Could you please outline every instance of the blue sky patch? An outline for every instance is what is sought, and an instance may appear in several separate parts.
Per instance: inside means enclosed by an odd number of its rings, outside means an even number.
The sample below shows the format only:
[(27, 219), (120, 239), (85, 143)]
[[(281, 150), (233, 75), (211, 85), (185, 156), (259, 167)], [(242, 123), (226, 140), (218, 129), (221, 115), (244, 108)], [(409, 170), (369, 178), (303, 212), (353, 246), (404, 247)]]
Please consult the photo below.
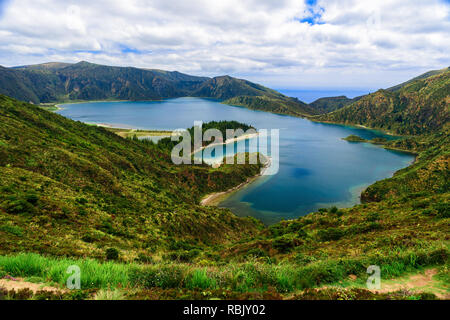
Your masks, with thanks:
[(130, 47), (126, 45), (120, 44), (119, 46), (121, 53), (126, 54), (132, 53), (133, 54), (148, 54), (152, 52), (149, 50), (141, 50), (131, 47)]
[(307, 23), (311, 25), (321, 24), (325, 24), (321, 20), (322, 15), (324, 11), (325, 10), (321, 7), (317, 6), (317, 0), (306, 0), (305, 3), (307, 5), (307, 9), (305, 11), (306, 16), (302, 18), (294, 18), (301, 23)]
[(7, 6), (7, 5), (9, 1), (10, 0), (0, 0), (0, 17), (2, 16), (6, 6)]

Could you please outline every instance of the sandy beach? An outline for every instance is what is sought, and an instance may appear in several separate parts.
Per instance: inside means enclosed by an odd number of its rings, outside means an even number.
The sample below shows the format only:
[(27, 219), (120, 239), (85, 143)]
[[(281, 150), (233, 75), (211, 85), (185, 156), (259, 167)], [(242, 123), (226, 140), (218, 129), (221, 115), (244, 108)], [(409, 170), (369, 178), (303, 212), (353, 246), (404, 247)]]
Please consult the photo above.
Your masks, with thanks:
[(216, 206), (223, 200), (232, 193), (240, 189), (256, 180), (257, 178), (262, 176), (266, 170), (270, 167), (271, 163), (271, 158), (267, 156), (263, 156), (266, 160), (266, 161), (259, 174), (249, 178), (245, 181), (238, 185), (225, 191), (213, 193), (206, 195), (200, 202), (201, 205), (206, 206)]

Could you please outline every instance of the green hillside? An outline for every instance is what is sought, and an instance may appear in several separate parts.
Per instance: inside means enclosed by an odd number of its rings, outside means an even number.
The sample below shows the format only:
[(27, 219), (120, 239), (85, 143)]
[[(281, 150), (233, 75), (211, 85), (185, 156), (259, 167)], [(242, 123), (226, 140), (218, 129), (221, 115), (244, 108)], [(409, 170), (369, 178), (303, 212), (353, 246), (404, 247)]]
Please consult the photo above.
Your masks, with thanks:
[(76, 122), (34, 106), (0, 95), (0, 186), (0, 254), (25, 251), (42, 252), (55, 255), (88, 256), (103, 258), (108, 247), (114, 247), (125, 251), (124, 255), (131, 258), (139, 254), (166, 248), (177, 241), (188, 241), (199, 245), (221, 243), (252, 234), (256, 225), (253, 221), (239, 218), (227, 210), (201, 207), (196, 205), (204, 194), (216, 191), (227, 190), (259, 172), (260, 165), (223, 166), (219, 169), (212, 169), (208, 166), (176, 166), (172, 164), (169, 155), (153, 144), (121, 138), (105, 129)]
[(315, 109), (304, 103), (294, 98), (282, 97), (277, 97), (269, 96), (263, 95), (265, 96), (240, 96), (228, 99), (223, 102), (227, 104), (246, 107), (250, 109), (289, 115), (302, 117), (304, 116), (317, 114), (318, 113)]
[(362, 98), (362, 96), (351, 99), (346, 97), (347, 96), (338, 96), (336, 97), (328, 97), (320, 98), (309, 104), (309, 106), (316, 110), (317, 110), (317, 112), (322, 114), (334, 111), (338, 109), (340, 109)]
[(435, 132), (441, 129), (450, 119), (450, 71), (446, 71), (410, 82), (395, 91), (381, 90), (363, 97), (359, 100), (343, 108), (330, 113), (311, 118), (314, 120), (367, 126), (367, 127), (379, 129), (398, 134), (409, 135), (423, 134), (429, 132)]
[(450, 67), (449, 67), (438, 70), (432, 70), (413, 78), (407, 81), (389, 88), (385, 90), (391, 91), (395, 91), (399, 90), (414, 81), (424, 79), (429, 77), (447, 72), (450, 70)]

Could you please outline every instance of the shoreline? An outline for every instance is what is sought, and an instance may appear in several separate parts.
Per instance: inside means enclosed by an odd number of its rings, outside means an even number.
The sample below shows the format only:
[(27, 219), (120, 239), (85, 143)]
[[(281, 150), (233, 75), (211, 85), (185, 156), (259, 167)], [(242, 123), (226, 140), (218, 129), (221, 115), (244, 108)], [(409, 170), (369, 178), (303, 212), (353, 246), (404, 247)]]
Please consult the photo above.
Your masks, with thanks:
[(229, 189), (225, 191), (217, 192), (205, 195), (200, 201), (200, 205), (205, 206), (217, 206), (230, 195), (246, 186), (250, 185), (253, 182), (264, 175), (264, 173), (271, 165), (271, 158), (267, 156), (263, 156), (267, 160), (261, 169), (259, 173), (253, 176), (248, 178), (243, 182), (236, 186)]
[[(310, 116), (306, 115), (302, 116), (289, 114), (283, 114), (281, 115), (297, 118), (302, 118), (311, 122), (343, 126), (361, 128), (367, 130), (373, 130), (378, 131), (387, 135), (398, 137), (408, 137), (411, 135), (403, 135), (389, 132), (383, 129), (377, 128), (373, 128), (362, 125), (319, 120), (314, 119), (315, 116)], [(222, 201), (225, 196), (235, 191), (252, 182), (251, 178), (237, 186), (225, 191), (208, 195), (201, 200), (200, 204), (205, 205), (216, 205)], [(60, 105), (71, 104), (75, 104), (95, 102), (137, 102), (139, 101), (127, 100), (96, 100), (94, 101), (87, 101), (61, 102), (55, 105), (59, 110), (63, 109)], [(397, 148), (383, 146), (382, 148), (386, 150), (396, 151), (413, 155), (414, 157), (413, 161), (404, 168), (406, 168), (417, 163), (419, 152)], [(212, 147), (216, 145), (223, 145), (234, 141), (226, 141), (221, 143), (217, 143), (202, 147), (192, 152), (191, 155), (208, 147)], [(264, 112), (272, 113), (274, 112), (259, 110), (254, 110), (244, 106), (239, 106), (250, 110)], [(161, 100), (143, 100), (138, 102), (164, 101), (168, 99), (163, 99)], [(236, 138), (246, 139), (251, 138), (246, 135)], [(115, 126), (103, 123), (101, 125), (107, 126), (111, 128)], [(259, 174), (252, 178), (254, 179), (263, 174)], [(136, 128), (128, 128), (131, 129), (138, 129)], [(234, 106), (230, 104), (225, 105)]]
[[(342, 123), (331, 121), (319, 120), (313, 119), (319, 115), (305, 115), (295, 114), (277, 113), (269, 111), (260, 110), (256, 109), (252, 109), (246, 106), (237, 105), (225, 103), (219, 102), (229, 106), (239, 107), (254, 111), (263, 112), (304, 119), (314, 122), (319, 123), (331, 124), (347, 126), (352, 127), (358, 127), (369, 130), (373, 130), (381, 132), (387, 135), (398, 137), (407, 137), (410, 135), (403, 135), (390, 132), (383, 129), (377, 128), (373, 128), (362, 125), (356, 124), (352, 124)], [(209, 99), (216, 100), (218, 99), (206, 97), (180, 96), (180, 97), (167, 98), (152, 100), (77, 100), (71, 101), (55, 102), (54, 106), (58, 108), (59, 110), (63, 109), (62, 105), (73, 104), (89, 103), (106, 102), (144, 102), (165, 101), (170, 99), (183, 98), (192, 98)]]
[(317, 123), (336, 125), (349, 127), (360, 128), (367, 130), (377, 131), (381, 133), (385, 134), (389, 136), (397, 137), (401, 138), (414, 137), (414, 135), (404, 135), (391, 132), (385, 130), (385, 129), (369, 127), (362, 125), (358, 124), (346, 123), (342, 123), (333, 121), (319, 120), (314, 119), (314, 116), (308, 116), (304, 119)]
[(171, 99), (184, 98), (192, 98), (211, 99), (216, 100), (215, 98), (205, 97), (197, 97), (185, 96), (181, 96), (179, 97), (165, 98), (159, 99), (149, 100), (151, 99), (139, 100), (107, 100), (109, 99), (103, 100), (75, 100), (71, 101), (71, 100), (62, 102), (58, 101), (53, 104), (56, 107), (63, 109), (61, 106), (63, 105), (74, 104), (90, 103), (109, 102), (157, 102), (166, 101)]

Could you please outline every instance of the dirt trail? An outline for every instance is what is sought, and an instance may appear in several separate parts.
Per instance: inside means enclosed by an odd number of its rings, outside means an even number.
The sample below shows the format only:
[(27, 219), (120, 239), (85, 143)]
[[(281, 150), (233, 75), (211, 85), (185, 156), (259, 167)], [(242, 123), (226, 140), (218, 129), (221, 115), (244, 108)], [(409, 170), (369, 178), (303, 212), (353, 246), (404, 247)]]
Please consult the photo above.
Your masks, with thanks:
[(433, 293), (440, 299), (450, 299), (450, 295), (449, 288), (442, 288), (439, 283), (439, 281), (433, 279), (433, 276), (438, 273), (438, 269), (429, 269), (422, 273), (416, 274), (411, 276), (398, 279), (394, 279), (386, 281), (382, 281), (380, 290), (370, 290), (374, 292), (385, 293), (400, 290), (404, 290), (425, 291)]
[(18, 290), (24, 289), (28, 289), (32, 291), (35, 293), (40, 290), (52, 292), (61, 292), (66, 291), (55, 287), (47, 286), (41, 283), (36, 283), (28, 282), (23, 279), (19, 278), (12, 278), (8, 279), (0, 279), (0, 288), (4, 288), (8, 290), (9, 291), (14, 289), (17, 293)]

